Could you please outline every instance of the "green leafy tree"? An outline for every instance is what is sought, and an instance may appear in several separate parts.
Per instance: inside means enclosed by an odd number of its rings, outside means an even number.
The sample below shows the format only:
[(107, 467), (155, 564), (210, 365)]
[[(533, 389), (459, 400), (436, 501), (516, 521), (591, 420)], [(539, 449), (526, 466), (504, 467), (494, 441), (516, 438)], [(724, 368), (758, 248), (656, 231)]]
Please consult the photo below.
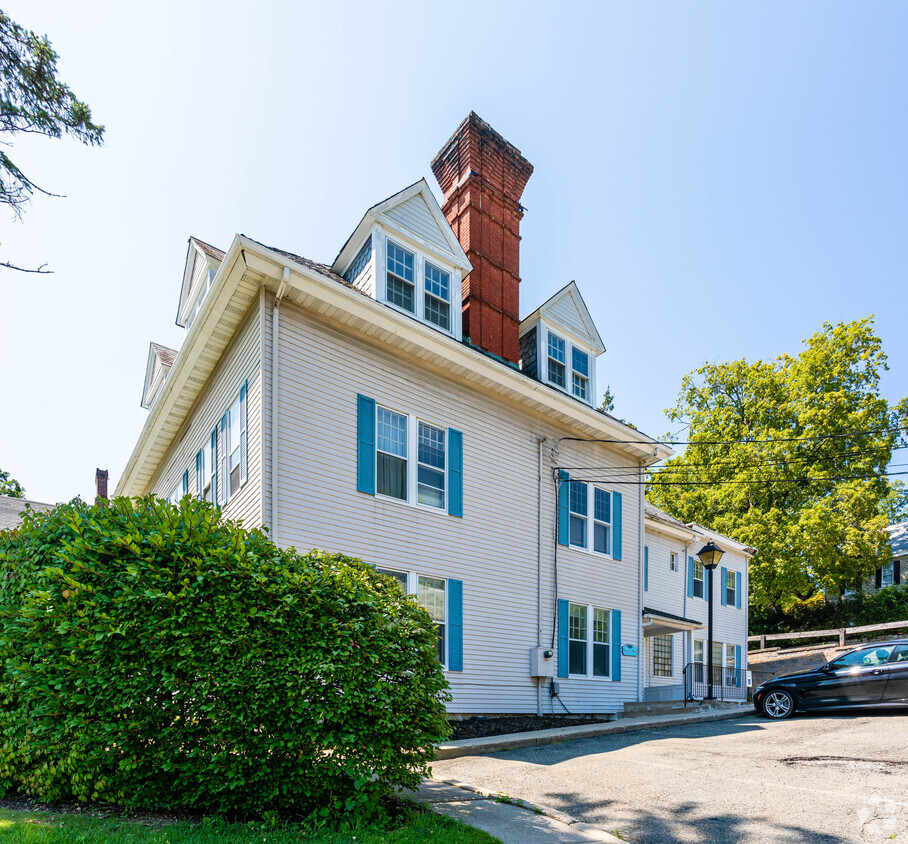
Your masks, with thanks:
[(901, 481), (895, 480), (890, 482), (890, 489), (888, 493), (881, 502), (881, 510), (888, 520), (889, 524), (897, 524), (908, 520), (908, 487)]
[(0, 495), (3, 495), (14, 498), (25, 498), (25, 490), (18, 481), (10, 476), (9, 472), (0, 469)]
[(25, 516), (17, 532), (0, 532), (0, 791), (14, 789), (47, 800), (101, 801), (157, 809), (182, 807), (244, 815), (368, 812), (392, 787), (417, 785), (427, 773), (435, 744), (449, 734), (446, 718), (447, 682), (437, 657), (437, 633), (429, 615), (392, 580), (357, 559), (316, 551), (303, 555), (276, 547), (264, 534), (221, 519), (219, 508), (187, 496), (176, 506), (158, 498), (114, 499), (105, 507), (74, 502)]
[[(104, 126), (93, 124), (89, 107), (75, 96), (69, 88), (57, 78), (57, 55), (46, 36), (39, 36), (21, 26), (0, 10), (0, 132), (12, 137), (24, 134), (35, 134), (57, 139), (67, 134), (88, 145), (98, 145), (103, 141)], [(5, 150), (0, 149), (0, 201), (11, 209), (15, 218), (20, 218), (26, 204), (36, 192), (55, 195), (37, 185), (10, 157)], [(45, 264), (35, 269), (28, 269), (6, 262), (0, 262), (0, 266), (26, 272), (49, 272)]]
[(605, 390), (600, 407), (601, 410), (607, 413), (612, 413), (614, 409), (614, 397), (609, 384)]
[(751, 565), (751, 605), (758, 611), (777, 611), (795, 599), (809, 597), (822, 587), (834, 590), (856, 586), (877, 564), (887, 539), (881, 505), (892, 487), (882, 476), (902, 435), (896, 429), (908, 419), (908, 400), (892, 408), (879, 393), (880, 374), (888, 368), (880, 339), (874, 334), (872, 318), (835, 325), (825, 323), (796, 357), (782, 355), (771, 362), (742, 360), (704, 366), (684, 377), (676, 406), (666, 412), (673, 421), (689, 423), (689, 446), (654, 475), (649, 493), (652, 502), (686, 521), (696, 521), (759, 549)]

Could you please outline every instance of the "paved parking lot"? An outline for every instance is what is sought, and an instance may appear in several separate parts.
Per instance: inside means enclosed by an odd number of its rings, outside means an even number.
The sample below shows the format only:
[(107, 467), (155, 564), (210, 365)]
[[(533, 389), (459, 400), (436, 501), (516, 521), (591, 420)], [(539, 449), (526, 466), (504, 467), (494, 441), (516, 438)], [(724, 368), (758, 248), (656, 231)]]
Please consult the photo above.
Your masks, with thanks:
[(762, 844), (781, 842), (908, 842), (908, 711), (799, 716), (775, 723), (753, 716), (733, 720), (599, 737), (484, 756), (437, 761), (432, 767), (437, 778), (453, 777), (468, 783), (563, 810), (637, 844), (672, 844), (676, 842)]

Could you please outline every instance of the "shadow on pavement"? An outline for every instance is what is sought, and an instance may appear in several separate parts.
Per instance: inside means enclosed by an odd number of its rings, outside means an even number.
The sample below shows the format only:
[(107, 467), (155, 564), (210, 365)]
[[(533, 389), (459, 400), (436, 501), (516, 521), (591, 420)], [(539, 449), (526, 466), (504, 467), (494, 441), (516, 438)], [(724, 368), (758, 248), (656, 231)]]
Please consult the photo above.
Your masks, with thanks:
[(591, 803), (580, 794), (571, 792), (550, 792), (548, 804), (556, 807), (563, 806), (606, 831), (620, 836), (634, 844), (705, 844), (738, 844), (744, 842), (766, 844), (845, 844), (853, 839), (818, 832), (799, 826), (780, 823), (751, 814), (743, 806), (741, 814), (713, 813), (708, 803), (685, 803), (661, 813), (645, 808), (624, 810), (623, 816), (613, 816), (607, 825), (594, 817), (598, 811), (611, 806), (613, 812), (618, 807), (608, 800)]

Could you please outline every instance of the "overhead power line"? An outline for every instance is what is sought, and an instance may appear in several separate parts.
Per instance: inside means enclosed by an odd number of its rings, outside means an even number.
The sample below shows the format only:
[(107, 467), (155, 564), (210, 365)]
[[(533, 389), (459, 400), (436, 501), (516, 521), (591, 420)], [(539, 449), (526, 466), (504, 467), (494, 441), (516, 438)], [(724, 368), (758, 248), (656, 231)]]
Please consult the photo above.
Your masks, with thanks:
[[(692, 481), (670, 480), (664, 481), (652, 480), (646, 481), (617, 479), (610, 479), (609, 482), (616, 485), (626, 485), (637, 486), (641, 485), (664, 486), (672, 485), (687, 486), (713, 486), (729, 484), (742, 484), (801, 483), (820, 483), (833, 481), (856, 480), (867, 480), (908, 475), (908, 471), (858, 475), (843, 475), (818, 477), (768, 478), (764, 477), (747, 479), (733, 479), (717, 481), (713, 480), (705, 481)], [(602, 478), (570, 477), (568, 482), (589, 483), (603, 483)], [(609, 471), (606, 466), (603, 471)]]
[(614, 444), (627, 444), (653, 446), (664, 445), (741, 445), (812, 441), (854, 437), (882, 433), (906, 432), (908, 428), (901, 426), (896, 427), (834, 433), (830, 434), (800, 437), (757, 439), (745, 439), (721, 441), (711, 440), (688, 441), (672, 440), (659, 441), (654, 439), (640, 440), (618, 440), (598, 438), (588, 438), (568, 437), (560, 438), (557, 442), (565, 442), (569, 441)]

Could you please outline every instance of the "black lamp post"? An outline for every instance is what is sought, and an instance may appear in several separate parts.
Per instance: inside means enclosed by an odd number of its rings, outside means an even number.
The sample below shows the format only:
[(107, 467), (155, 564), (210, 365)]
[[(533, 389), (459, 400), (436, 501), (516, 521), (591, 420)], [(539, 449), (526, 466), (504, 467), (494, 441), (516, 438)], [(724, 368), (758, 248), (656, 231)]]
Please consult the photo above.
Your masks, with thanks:
[(708, 571), (708, 644), (707, 667), (708, 675), (707, 700), (713, 700), (713, 571), (724, 554), (723, 550), (710, 540), (696, 555), (700, 561)]

